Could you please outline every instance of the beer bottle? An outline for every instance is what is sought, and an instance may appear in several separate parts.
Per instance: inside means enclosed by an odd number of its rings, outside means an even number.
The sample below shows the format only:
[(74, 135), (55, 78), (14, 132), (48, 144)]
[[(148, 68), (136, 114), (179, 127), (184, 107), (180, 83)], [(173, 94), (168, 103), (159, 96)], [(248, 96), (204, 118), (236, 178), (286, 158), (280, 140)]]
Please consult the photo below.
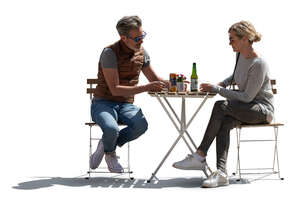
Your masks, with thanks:
[(199, 91), (198, 90), (198, 79), (196, 67), (196, 63), (193, 63), (193, 66), (191, 78), (190, 91), (195, 92)]

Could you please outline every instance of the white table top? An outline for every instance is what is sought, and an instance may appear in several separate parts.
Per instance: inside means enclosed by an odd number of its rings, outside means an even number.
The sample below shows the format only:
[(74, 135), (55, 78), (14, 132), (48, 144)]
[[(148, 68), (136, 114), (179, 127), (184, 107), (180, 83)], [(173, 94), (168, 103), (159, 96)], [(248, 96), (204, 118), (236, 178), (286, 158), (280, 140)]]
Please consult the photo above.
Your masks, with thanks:
[(165, 97), (178, 97), (195, 98), (203, 98), (207, 96), (210, 98), (214, 97), (217, 94), (215, 93), (198, 92), (189, 92), (191, 91), (183, 92), (170, 92), (166, 91), (168, 92), (148, 92), (149, 95), (154, 97), (158, 96)]

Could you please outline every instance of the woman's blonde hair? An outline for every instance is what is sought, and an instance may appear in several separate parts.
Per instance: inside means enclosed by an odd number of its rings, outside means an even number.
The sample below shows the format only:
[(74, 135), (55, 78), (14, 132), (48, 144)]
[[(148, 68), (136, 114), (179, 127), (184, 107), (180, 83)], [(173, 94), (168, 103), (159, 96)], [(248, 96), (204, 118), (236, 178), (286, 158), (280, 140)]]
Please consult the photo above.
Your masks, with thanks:
[(234, 24), (229, 28), (228, 32), (234, 31), (239, 38), (243, 38), (244, 36), (248, 37), (249, 43), (257, 42), (261, 40), (261, 34), (257, 32), (256, 31), (253, 25), (248, 21), (241, 21)]

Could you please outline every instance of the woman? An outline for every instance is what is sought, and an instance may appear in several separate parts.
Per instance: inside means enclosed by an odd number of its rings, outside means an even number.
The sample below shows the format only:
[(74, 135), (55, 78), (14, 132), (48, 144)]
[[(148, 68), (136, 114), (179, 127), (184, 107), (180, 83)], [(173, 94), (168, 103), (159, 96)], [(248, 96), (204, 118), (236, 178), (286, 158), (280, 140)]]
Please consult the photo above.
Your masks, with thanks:
[[(274, 109), (273, 104), (273, 96), (271, 91), (271, 87), (269, 73), (267, 65), (263, 58), (253, 49), (252, 44), (261, 40), (261, 36), (250, 22), (246, 21), (242, 21), (232, 25), (229, 29), (229, 38), (233, 51), (237, 53), (237, 60), (235, 69), (233, 75), (217, 85), (213, 85), (206, 83), (200, 85), (200, 91), (214, 92), (219, 94), (228, 100), (217, 101), (213, 108), (212, 114), (202, 141), (196, 152), (187, 156), (184, 160), (174, 163), (173, 167), (186, 170), (204, 169), (206, 162), (206, 157), (209, 147), (216, 137), (217, 163), (217, 171), (213, 173), (202, 184), (203, 187), (213, 187), (224, 186), (229, 184), (226, 168), (226, 163), (230, 140), (230, 130), (239, 124), (244, 123), (251, 124), (264, 123), (268, 123), (272, 122)], [(235, 82), (239, 88), (239, 91), (235, 91), (225, 88)]]

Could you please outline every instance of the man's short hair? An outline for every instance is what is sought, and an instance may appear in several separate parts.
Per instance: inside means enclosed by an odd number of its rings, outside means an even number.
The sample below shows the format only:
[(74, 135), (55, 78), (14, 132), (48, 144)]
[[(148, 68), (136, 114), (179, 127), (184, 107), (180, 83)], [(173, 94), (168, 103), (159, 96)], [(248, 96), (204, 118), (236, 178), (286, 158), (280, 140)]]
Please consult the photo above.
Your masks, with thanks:
[(122, 35), (129, 36), (129, 31), (134, 29), (138, 29), (142, 26), (142, 22), (140, 18), (137, 16), (126, 16), (119, 20), (116, 26), (117, 32), (118, 30), (119, 35)]

